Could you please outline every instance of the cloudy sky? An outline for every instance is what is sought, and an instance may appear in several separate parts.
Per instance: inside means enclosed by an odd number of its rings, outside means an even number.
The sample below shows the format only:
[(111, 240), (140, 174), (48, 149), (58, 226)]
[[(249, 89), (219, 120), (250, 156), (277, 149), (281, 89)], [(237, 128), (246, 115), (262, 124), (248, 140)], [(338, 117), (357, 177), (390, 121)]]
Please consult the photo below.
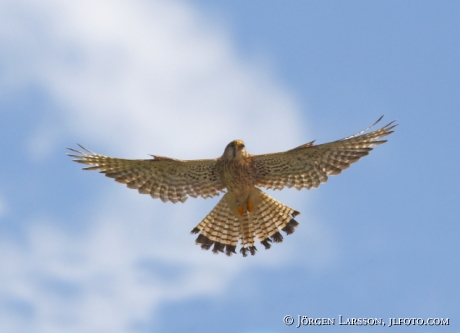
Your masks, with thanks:
[[(423, 332), (460, 332), (459, 192), (460, 54), (460, 3), (445, 1), (213, 1), (209, 0), (172, 1), (122, 0), (112, 1), (0, 0), (0, 120), (2, 161), (0, 169), (0, 333), (186, 332), (271, 333), (296, 331), (297, 321), (291, 327), (282, 323), (285, 315), (336, 319), (336, 325), (298, 328), (324, 332), (355, 329), (338, 324), (338, 318), (414, 318), (449, 318), (450, 326), (423, 326)], [(130, 158), (146, 158), (151, 154), (187, 159), (219, 157), (230, 140), (242, 138), (251, 154), (285, 150), (316, 139), (318, 143), (340, 139), (366, 128), (384, 113), (383, 125), (395, 119), (400, 124), (387, 142), (351, 168), (314, 191), (269, 191), (270, 195), (301, 212), (296, 232), (266, 252), (260, 247), (255, 257), (214, 255), (197, 247), (189, 232), (209, 212), (219, 199), (190, 199), (184, 204), (161, 203), (93, 172), (84, 172), (65, 155), (65, 146), (76, 147), (77, 142), (101, 154)], [(403, 325), (389, 330), (415, 332), (421, 328)], [(380, 328), (366, 327), (366, 333)]]

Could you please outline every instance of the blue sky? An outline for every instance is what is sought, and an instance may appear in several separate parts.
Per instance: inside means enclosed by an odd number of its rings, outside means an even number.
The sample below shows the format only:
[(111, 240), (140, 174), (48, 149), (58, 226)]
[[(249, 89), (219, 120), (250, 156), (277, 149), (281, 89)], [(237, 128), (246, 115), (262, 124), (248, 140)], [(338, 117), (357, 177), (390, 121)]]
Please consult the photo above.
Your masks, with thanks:
[[(4, 1), (0, 1), (0, 121), (2, 161), (0, 171), (0, 332), (81, 332), (171, 332), (278, 333), (298, 330), (282, 323), (283, 316), (379, 318), (450, 318), (450, 326), (421, 328), (425, 332), (460, 332), (460, 290), (458, 177), (460, 105), (460, 3), (452, 1), (307, 1), (98, 1)], [(189, 232), (212, 208), (219, 199), (190, 199), (184, 204), (167, 204), (142, 196), (94, 172), (84, 172), (65, 155), (65, 146), (75, 147), (75, 141), (103, 155), (145, 159), (151, 154), (187, 159), (220, 157), (226, 144), (237, 137), (245, 140), (248, 151), (254, 154), (285, 150), (316, 139), (317, 144), (340, 139), (367, 127), (384, 113), (382, 125), (394, 119), (400, 124), (387, 143), (315, 191), (269, 191), (276, 199), (302, 212), (296, 232), (268, 251), (261, 250), (253, 257), (212, 255), (196, 246)], [(349, 331), (356, 328), (336, 325), (298, 328), (324, 332)], [(396, 331), (420, 331), (416, 326), (385, 328)], [(377, 327), (359, 328), (366, 332), (381, 330)]]

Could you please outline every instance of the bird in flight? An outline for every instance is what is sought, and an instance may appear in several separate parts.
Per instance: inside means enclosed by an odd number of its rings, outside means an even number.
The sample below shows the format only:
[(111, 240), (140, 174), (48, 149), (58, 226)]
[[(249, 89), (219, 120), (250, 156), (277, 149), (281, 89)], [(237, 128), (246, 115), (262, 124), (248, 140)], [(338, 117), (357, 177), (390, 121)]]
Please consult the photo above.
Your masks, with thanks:
[(259, 188), (276, 189), (280, 190), (286, 187), (300, 189), (316, 188), (328, 180), (328, 175), (337, 175), (371, 151), (371, 147), (387, 142), (379, 139), (393, 133), (394, 121), (377, 130), (363, 134), (382, 119), (383, 115), (375, 123), (364, 130), (346, 138), (325, 144), (315, 145), (313, 141), (287, 151), (258, 155), (248, 154), (243, 140), (234, 140), (227, 145), (222, 156), (214, 159), (182, 160), (152, 155), (151, 159), (138, 160), (115, 158), (94, 153), (80, 145), (82, 151), (70, 148), (75, 162), (90, 165), (83, 170), (97, 170), (120, 183), (126, 184), (128, 188), (136, 189), (143, 194), (149, 194), (154, 198), (159, 198), (164, 202), (185, 202), (188, 197), (199, 197), (208, 198), (225, 193), (216, 206), (190, 233), (199, 234), (195, 242), (207, 251), (211, 248), (214, 253), (222, 252), (230, 256), (241, 241), (240, 253), (244, 256), (256, 254), (255, 237), (268, 250), (271, 246), (271, 242), (278, 243), (283, 241), (282, 231), (288, 235), (293, 233), (299, 223), (294, 218), (300, 213), (276, 200), (264, 192)]

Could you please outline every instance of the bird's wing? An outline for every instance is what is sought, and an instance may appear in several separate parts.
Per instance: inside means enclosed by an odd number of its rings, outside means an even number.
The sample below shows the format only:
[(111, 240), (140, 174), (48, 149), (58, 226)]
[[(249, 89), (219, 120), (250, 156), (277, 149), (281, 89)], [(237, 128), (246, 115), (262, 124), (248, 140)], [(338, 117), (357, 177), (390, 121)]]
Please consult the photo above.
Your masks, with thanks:
[(312, 142), (305, 144), (293, 149), (283, 152), (253, 156), (253, 164), (256, 176), (256, 186), (277, 189), (281, 189), (285, 187), (294, 187), (299, 190), (305, 188), (317, 187), (328, 180), (328, 175), (336, 175), (340, 173), (362, 157), (367, 155), (373, 148), (370, 147), (385, 143), (388, 140), (377, 140), (392, 133), (395, 126), (394, 121), (377, 130), (364, 134), (363, 133), (382, 119), (383, 115), (379, 120), (365, 130), (343, 139), (328, 143), (315, 146)]
[(79, 163), (91, 165), (82, 169), (87, 170), (99, 170), (108, 177), (113, 178), (118, 182), (126, 184), (129, 188), (138, 189), (139, 193), (145, 194), (149, 194), (154, 198), (160, 198), (163, 202), (170, 201), (175, 203), (179, 201), (185, 202), (189, 196), (194, 197), (200, 196), (206, 198), (215, 196), (224, 190), (224, 186), (221, 180), (220, 175), (217, 169), (217, 159), (193, 160), (178, 160), (165, 157), (153, 156), (153, 159), (143, 160), (135, 160), (115, 158), (101, 155), (90, 151), (80, 145), (82, 152), (68, 147), (68, 149), (77, 154), (67, 154), (75, 158), (74, 161)]

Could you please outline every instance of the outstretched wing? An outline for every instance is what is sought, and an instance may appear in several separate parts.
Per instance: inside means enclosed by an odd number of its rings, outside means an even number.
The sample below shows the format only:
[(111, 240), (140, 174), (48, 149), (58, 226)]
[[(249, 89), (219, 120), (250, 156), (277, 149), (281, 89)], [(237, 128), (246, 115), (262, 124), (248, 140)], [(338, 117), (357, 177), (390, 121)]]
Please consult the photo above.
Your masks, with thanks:
[(156, 156), (152, 159), (144, 160), (135, 160), (114, 158), (94, 153), (79, 145), (83, 151), (79, 151), (71, 148), (67, 148), (77, 154), (67, 154), (75, 158), (74, 161), (79, 163), (91, 165), (82, 169), (87, 170), (99, 170), (108, 177), (113, 178), (118, 182), (126, 184), (129, 188), (138, 189), (139, 193), (145, 194), (149, 194), (154, 198), (160, 198), (163, 202), (170, 201), (175, 203), (179, 201), (185, 202), (189, 196), (194, 197), (200, 196), (206, 198), (216, 196), (225, 188), (221, 181), (219, 173), (217, 169), (217, 159), (193, 160), (186, 161)]
[(374, 124), (362, 131), (344, 139), (316, 146), (311, 142), (285, 152), (260, 155), (253, 156), (253, 160), (256, 177), (256, 186), (277, 189), (281, 189), (285, 187), (294, 187), (299, 190), (305, 188), (317, 187), (328, 180), (328, 175), (336, 175), (340, 173), (362, 157), (367, 155), (373, 149), (372, 147), (386, 142), (388, 140), (377, 140), (392, 133), (395, 126), (394, 121), (375, 131), (366, 134), (362, 134), (382, 119), (383, 116), (374, 123)]

